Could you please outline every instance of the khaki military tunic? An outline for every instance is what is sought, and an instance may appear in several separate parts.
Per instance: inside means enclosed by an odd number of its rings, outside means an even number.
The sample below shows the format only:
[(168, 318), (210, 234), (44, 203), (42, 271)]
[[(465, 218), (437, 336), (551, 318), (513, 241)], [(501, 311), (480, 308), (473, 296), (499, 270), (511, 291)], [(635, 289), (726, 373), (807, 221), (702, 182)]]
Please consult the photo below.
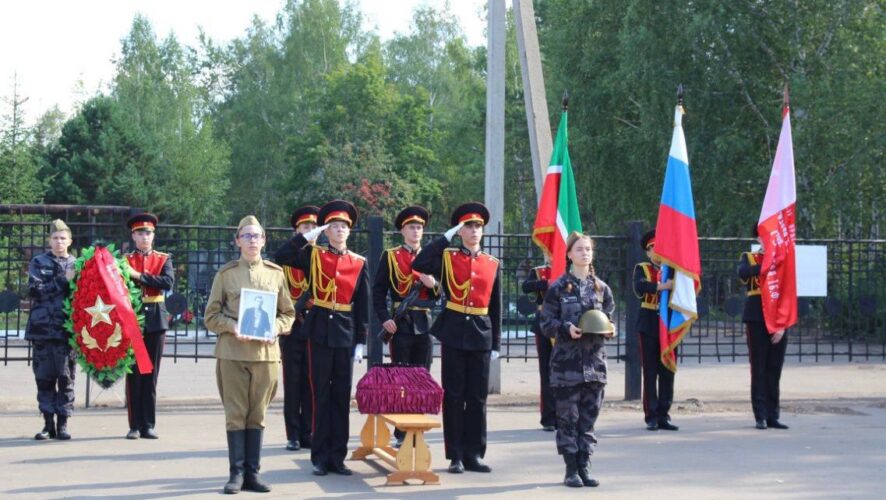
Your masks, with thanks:
[(280, 360), (280, 351), (277, 343), (270, 344), (254, 340), (244, 341), (238, 340), (234, 334), (237, 323), (241, 288), (277, 292), (277, 307), (274, 325), (275, 333), (284, 335), (289, 333), (295, 314), (282, 268), (268, 261), (260, 260), (252, 262), (240, 258), (220, 268), (214, 279), (204, 316), (205, 327), (218, 335), (215, 351), (218, 389), (225, 409), (227, 431), (232, 431), (250, 428), (264, 428), (264, 418), (267, 407), (276, 392), (277, 382), (277, 364)]

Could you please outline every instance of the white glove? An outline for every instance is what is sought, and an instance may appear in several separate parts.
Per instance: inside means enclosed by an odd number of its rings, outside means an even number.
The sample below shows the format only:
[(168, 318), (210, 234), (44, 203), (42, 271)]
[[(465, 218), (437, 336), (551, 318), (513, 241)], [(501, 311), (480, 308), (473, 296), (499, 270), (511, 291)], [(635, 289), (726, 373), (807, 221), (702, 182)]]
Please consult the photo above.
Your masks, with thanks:
[(490, 357), (491, 361), (494, 361), (500, 358), (500, 352), (495, 350), (493, 350), (491, 351), (491, 355)]
[(328, 224), (321, 226), (317, 227), (305, 233), (304, 234), (305, 239), (310, 242), (315, 241), (324, 230), (330, 226)]
[(444, 234), (447, 240), (451, 241), (454, 235), (463, 227), (464, 223), (462, 222), (446, 231)]
[(361, 364), (364, 356), (364, 345), (362, 344), (357, 344), (355, 348), (353, 360)]

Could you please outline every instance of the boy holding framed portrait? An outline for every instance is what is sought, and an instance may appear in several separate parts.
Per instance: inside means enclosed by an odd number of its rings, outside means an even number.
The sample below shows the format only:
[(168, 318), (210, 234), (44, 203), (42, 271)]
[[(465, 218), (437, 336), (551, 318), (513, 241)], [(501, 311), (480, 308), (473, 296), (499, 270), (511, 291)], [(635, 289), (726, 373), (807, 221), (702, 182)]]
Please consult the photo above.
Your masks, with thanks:
[(295, 316), (282, 268), (274, 263), (262, 259), (261, 252), (265, 243), (265, 233), (257, 219), (250, 215), (240, 221), (234, 241), (240, 250), (240, 258), (221, 266), (214, 279), (204, 315), (205, 327), (218, 335), (215, 351), (217, 383), (225, 412), (229, 457), (229, 480), (224, 488), (225, 493), (238, 493), (241, 489), (262, 492), (270, 491), (270, 487), (259, 478), (260, 461), (265, 415), (268, 405), (276, 393), (278, 365), (280, 361), (280, 351), (276, 341), (277, 335), (288, 335)]

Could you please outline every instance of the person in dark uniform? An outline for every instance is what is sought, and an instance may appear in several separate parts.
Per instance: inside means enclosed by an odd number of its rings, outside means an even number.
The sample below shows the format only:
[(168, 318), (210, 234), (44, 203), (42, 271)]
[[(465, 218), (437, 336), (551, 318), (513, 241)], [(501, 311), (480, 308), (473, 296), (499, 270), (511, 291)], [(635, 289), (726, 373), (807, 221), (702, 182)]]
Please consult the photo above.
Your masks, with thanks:
[[(309, 286), (305, 272), (293, 266), (282, 265), (289, 288), (292, 301), (295, 305), (296, 315), (291, 334), (280, 338), (283, 364), (284, 406), (284, 419), (286, 430), (287, 450), (294, 451), (311, 446), (312, 406), (310, 387), (310, 376), (307, 355), (307, 333), (303, 326), (306, 311), (311, 307)], [(317, 227), (317, 219), (320, 208), (312, 205), (306, 205), (295, 210), (291, 215), (290, 222), (296, 234), (303, 234)]]
[[(546, 294), (542, 312), (541, 327), (546, 336), (556, 340), (551, 358), (551, 384), (555, 393), (557, 421), (556, 446), (566, 465), (564, 484), (571, 487), (598, 486), (600, 482), (590, 477), (590, 456), (597, 441), (593, 430), (602, 405), (607, 376), (607, 369), (604, 336), (584, 331), (579, 327), (579, 320), (587, 310), (601, 310), (609, 319), (614, 309), (614, 301), (610, 287), (596, 276), (593, 265), (593, 240), (588, 236), (574, 231), (567, 239), (567, 255), (571, 262), (571, 269), (552, 283)], [(612, 327), (605, 338), (610, 338), (615, 334)]]
[[(433, 276), (442, 283), (441, 289), (446, 295), (445, 307), (433, 324), (431, 332), (441, 343), (442, 385), (444, 390), (443, 425), (446, 456), (451, 462), (448, 471), (452, 473), (462, 473), (466, 470), (489, 473), (492, 469), (482, 461), (486, 451), (486, 408), (490, 361), (499, 358), (501, 330), (501, 298), (499, 270), (500, 260), (480, 250), (483, 230), (489, 219), (489, 210), (482, 203), (470, 202), (456, 208), (451, 217), (452, 228), (443, 235), (424, 246), (413, 262), (413, 270)], [(449, 242), (457, 232), (463, 244), (458, 247), (449, 247)]]
[(28, 291), (32, 301), (24, 338), (32, 343), (33, 353), (33, 371), (36, 380), (38, 405), (44, 419), (44, 428), (34, 436), (36, 440), (58, 439), (63, 440), (72, 439), (66, 427), (73, 410), (75, 370), (75, 352), (69, 344), (70, 335), (64, 328), (66, 317), (63, 308), (64, 300), (70, 296), (70, 282), (74, 277), (74, 258), (68, 252), (72, 239), (71, 230), (63, 221), (56, 219), (51, 222), (49, 239), (50, 251), (36, 255), (29, 264)]
[(130, 279), (136, 282), (141, 288), (143, 306), (141, 312), (144, 316), (143, 335), (145, 345), (153, 366), (153, 372), (146, 374), (140, 374), (135, 370), (126, 376), (126, 393), (129, 427), (126, 439), (157, 439), (158, 435), (155, 430), (156, 418), (156, 389), (165, 340), (166, 331), (169, 326), (164, 293), (172, 289), (174, 282), (174, 272), (171, 255), (155, 250), (153, 246), (158, 219), (154, 214), (144, 213), (132, 217), (126, 222), (137, 249), (126, 255), (129, 266)]
[(633, 291), (641, 300), (637, 324), (639, 335), (643, 373), (643, 405), (647, 430), (654, 431), (658, 429), (676, 431), (678, 427), (670, 422), (669, 411), (673, 401), (674, 375), (661, 361), (661, 355), (659, 336), (659, 299), (661, 290), (672, 290), (673, 280), (660, 283), (660, 257), (654, 252), (655, 240), (655, 231), (651, 230), (642, 236), (641, 245), (650, 261), (636, 265), (633, 272)]
[[(747, 298), (742, 318), (745, 324), (751, 370), (751, 401), (757, 429), (764, 430), (768, 428), (788, 429), (788, 426), (780, 422), (780, 379), (786, 351), (787, 341), (784, 330), (769, 332), (766, 326), (762, 308), (761, 294), (759, 284), (764, 250), (761, 239), (756, 237), (762, 248), (757, 252), (746, 252), (741, 255), (738, 273), (741, 281), (747, 288)], [(757, 236), (757, 225), (754, 223), (753, 234)]]
[(244, 310), (244, 314), (242, 323), (243, 327), (241, 334), (262, 337), (266, 337), (270, 334), (271, 328), (271, 322), (268, 314), (263, 308), (263, 298), (257, 295), (254, 299), (254, 306)]
[(554, 431), (556, 427), (556, 411), (554, 395), (550, 385), (550, 359), (554, 341), (544, 336), (540, 327), (541, 311), (551, 275), (551, 268), (549, 263), (532, 269), (530, 274), (522, 284), (522, 289), (524, 293), (535, 295), (537, 307), (531, 330), (535, 337), (539, 367), (540, 383), (540, 392), (539, 405), (541, 417), (540, 423), (544, 431)]
[[(391, 336), (388, 344), (392, 363), (423, 365), (430, 371), (433, 343), (428, 333), (430, 325), (430, 309), (437, 294), (437, 281), (433, 276), (412, 271), (412, 263), (419, 251), (424, 228), (430, 217), (429, 211), (421, 206), (410, 206), (400, 211), (394, 221), (395, 227), (402, 233), (404, 244), (383, 252), (376, 272), (372, 289), (374, 311), (386, 333)], [(390, 293), (394, 311), (414, 287), (420, 287), (418, 295), (403, 317), (395, 321), (387, 305), (387, 298)], [(400, 447), (406, 433), (396, 428), (395, 433), (396, 442), (395, 447)]]
[[(299, 268), (306, 273), (314, 305), (306, 313), (303, 327), (308, 335), (308, 352), (314, 413), (313, 418), (311, 453), (314, 474), (320, 477), (330, 472), (350, 476), (352, 472), (344, 463), (347, 452), (353, 361), (362, 361), (367, 332), (369, 291), (368, 270), (364, 258), (346, 249), (351, 226), (357, 222), (357, 210), (351, 203), (341, 200), (334, 200), (321, 207), (318, 220), (325, 225), (302, 234), (297, 234), (279, 248), (274, 257), (276, 262)], [(329, 242), (328, 246), (309, 245), (321, 232), (325, 232)]]

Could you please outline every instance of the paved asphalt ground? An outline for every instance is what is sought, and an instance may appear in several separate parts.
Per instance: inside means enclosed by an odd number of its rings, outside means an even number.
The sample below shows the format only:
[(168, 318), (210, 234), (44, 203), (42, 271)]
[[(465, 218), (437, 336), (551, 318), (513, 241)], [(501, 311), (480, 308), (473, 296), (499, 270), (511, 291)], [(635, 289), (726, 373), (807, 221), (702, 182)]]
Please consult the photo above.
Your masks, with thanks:
[[(611, 498), (884, 498), (886, 494), (886, 363), (788, 364), (783, 379), (783, 421), (792, 427), (787, 431), (754, 429), (748, 401), (748, 369), (746, 364), (687, 364), (678, 371), (674, 422), (681, 426), (680, 432), (646, 432), (637, 402), (623, 402), (623, 366), (612, 363), (606, 406), (596, 426), (599, 445), (593, 460), (593, 472), (603, 485), (595, 489), (571, 489), (561, 486), (563, 465), (555, 450), (552, 433), (540, 431), (534, 406), (537, 377), (533, 363), (515, 362), (502, 365), (502, 395), (490, 396), (488, 462), (494, 469), (493, 474), (446, 474), (441, 431), (428, 433), (434, 468), (441, 476), (440, 486), (383, 486), (385, 468), (374, 462), (349, 462), (356, 475), (316, 478), (310, 474), (309, 453), (285, 451), (280, 392), (269, 413), (263, 458), (263, 477), (275, 487), (269, 497), (306, 498), (441, 498), (495, 497), (500, 498), (577, 497), (591, 494)], [(34, 383), (28, 366), (22, 363), (0, 367), (0, 497), (5, 498), (128, 498), (219, 497), (227, 472), (224, 419), (215, 390), (213, 361), (164, 363), (161, 372), (158, 440), (126, 441), (126, 416), (115, 390), (92, 396), (95, 407), (82, 409), (85, 383), (82, 374), (78, 381), (78, 408), (71, 422), (72, 441), (35, 442), (31, 437), (42, 425), (34, 400)], [(354, 411), (351, 420), (352, 449), (364, 418)], [(245, 492), (240, 496), (255, 497), (262, 495)]]

